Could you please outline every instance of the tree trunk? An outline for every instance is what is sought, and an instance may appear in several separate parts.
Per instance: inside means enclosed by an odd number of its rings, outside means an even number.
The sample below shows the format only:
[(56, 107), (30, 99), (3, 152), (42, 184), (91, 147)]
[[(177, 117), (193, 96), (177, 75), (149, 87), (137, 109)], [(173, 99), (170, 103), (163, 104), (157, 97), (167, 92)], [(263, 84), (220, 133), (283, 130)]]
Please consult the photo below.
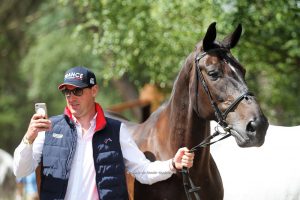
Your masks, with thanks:
[[(131, 83), (126, 75), (125, 75), (119, 79), (116, 79), (112, 80), (112, 83), (114, 87), (119, 93), (124, 102), (135, 100), (139, 99), (139, 95), (138, 91), (135, 86)], [(142, 112), (140, 107), (134, 107), (136, 108), (132, 108), (131, 111), (134, 117), (139, 120), (142, 118)]]

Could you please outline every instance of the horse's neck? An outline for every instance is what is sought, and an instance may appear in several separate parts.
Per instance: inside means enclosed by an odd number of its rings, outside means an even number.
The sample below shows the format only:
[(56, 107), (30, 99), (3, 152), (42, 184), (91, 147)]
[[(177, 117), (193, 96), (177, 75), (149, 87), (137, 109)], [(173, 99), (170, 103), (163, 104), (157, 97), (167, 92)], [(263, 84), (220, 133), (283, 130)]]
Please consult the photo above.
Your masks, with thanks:
[[(171, 132), (170, 138), (180, 142), (176, 144), (179, 146), (185, 146), (190, 147), (194, 146), (199, 143), (206, 137), (209, 135), (210, 131), (209, 126), (209, 122), (208, 120), (200, 119), (193, 110), (192, 106), (188, 105), (186, 109), (181, 109), (180, 111), (174, 112), (170, 112), (169, 119), (170, 123), (171, 122), (170, 126)], [(170, 109), (176, 110), (178, 106), (174, 105), (170, 105)]]
[(178, 147), (182, 146), (186, 146), (190, 148), (195, 145), (201, 142), (204, 138), (208, 136), (210, 132), (209, 129), (209, 121), (201, 118), (196, 114), (193, 108), (191, 101), (190, 92), (188, 86), (188, 82), (183, 82), (188, 80), (184, 74), (180, 73), (176, 82), (174, 86), (172, 94), (169, 102), (166, 108), (168, 114), (170, 131), (170, 139), (178, 142), (174, 144)]

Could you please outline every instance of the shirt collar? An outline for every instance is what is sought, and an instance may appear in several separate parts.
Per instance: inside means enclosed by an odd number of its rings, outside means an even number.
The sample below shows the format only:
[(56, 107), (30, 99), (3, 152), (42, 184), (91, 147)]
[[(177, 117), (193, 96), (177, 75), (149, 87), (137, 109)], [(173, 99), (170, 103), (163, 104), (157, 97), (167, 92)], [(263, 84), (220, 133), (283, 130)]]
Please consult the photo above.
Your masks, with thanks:
[[(106, 125), (106, 121), (102, 107), (101, 108), (100, 104), (96, 103), (95, 104), (96, 113), (93, 119), (94, 120), (96, 121), (95, 132), (103, 129)], [(71, 113), (71, 112), (67, 106), (65, 108), (64, 114), (68, 116), (70, 119), (76, 123), (77, 120), (76, 119)], [(92, 121), (91, 122), (92, 124)]]

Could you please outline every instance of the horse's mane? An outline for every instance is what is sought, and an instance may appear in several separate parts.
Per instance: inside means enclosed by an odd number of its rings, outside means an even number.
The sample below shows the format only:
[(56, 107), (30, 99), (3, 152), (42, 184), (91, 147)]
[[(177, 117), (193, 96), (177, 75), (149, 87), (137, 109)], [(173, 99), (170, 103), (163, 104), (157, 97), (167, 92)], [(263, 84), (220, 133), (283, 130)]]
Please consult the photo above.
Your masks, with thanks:
[(180, 76), (182, 76), (182, 74), (186, 77), (184, 78), (188, 78), (191, 70), (192, 70), (193, 62), (193, 55), (195, 54), (191, 53), (185, 60), (186, 61), (182, 64), (181, 69), (177, 76), (176, 77), (176, 78), (174, 82), (171, 94), (169, 100), (172, 99), (177, 88), (175, 87), (177, 83)]

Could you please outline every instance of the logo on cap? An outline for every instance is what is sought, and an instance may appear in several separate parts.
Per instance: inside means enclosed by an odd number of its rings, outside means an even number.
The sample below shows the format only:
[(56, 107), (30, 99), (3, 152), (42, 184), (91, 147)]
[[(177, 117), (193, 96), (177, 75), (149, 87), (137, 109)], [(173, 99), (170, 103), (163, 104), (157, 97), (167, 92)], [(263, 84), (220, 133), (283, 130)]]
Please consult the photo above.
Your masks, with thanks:
[(64, 77), (64, 81), (63, 83), (59, 85), (58, 89), (61, 90), (63, 89), (65, 85), (72, 85), (81, 88), (90, 87), (96, 85), (96, 79), (95, 74), (86, 68), (84, 67), (80, 67), (80, 66), (78, 67), (74, 67), (70, 69), (65, 73)]
[(94, 85), (95, 83), (95, 79), (94, 78), (90, 78), (90, 84)]
[(70, 72), (70, 73), (65, 74), (65, 79), (72, 79), (83, 80), (83, 78), (84, 74), (80, 73), (76, 72), (78, 73), (74, 72)]

